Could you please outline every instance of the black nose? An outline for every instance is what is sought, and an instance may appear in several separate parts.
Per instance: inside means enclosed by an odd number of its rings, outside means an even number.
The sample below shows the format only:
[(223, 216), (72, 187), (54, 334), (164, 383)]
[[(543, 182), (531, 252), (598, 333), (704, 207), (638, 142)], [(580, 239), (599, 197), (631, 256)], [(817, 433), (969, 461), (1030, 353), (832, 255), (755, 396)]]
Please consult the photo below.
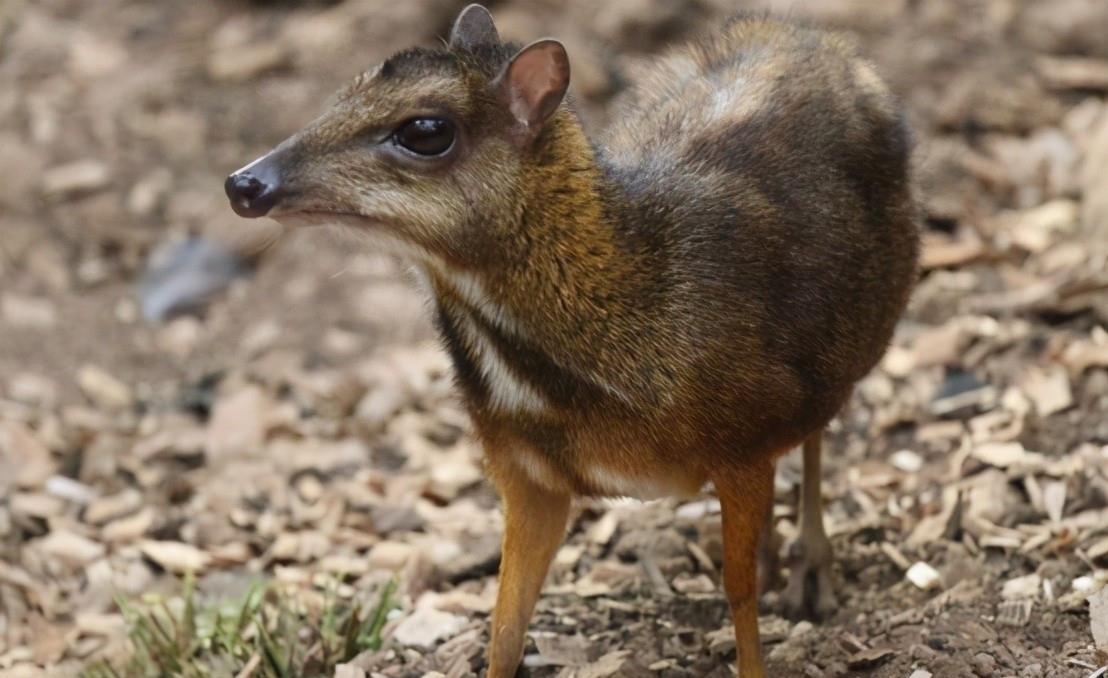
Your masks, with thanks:
[(263, 159), (229, 176), (225, 182), (225, 191), (236, 214), (243, 217), (254, 218), (266, 215), (276, 204), (280, 195), (280, 182), (275, 171), (269, 165), (267, 158)]

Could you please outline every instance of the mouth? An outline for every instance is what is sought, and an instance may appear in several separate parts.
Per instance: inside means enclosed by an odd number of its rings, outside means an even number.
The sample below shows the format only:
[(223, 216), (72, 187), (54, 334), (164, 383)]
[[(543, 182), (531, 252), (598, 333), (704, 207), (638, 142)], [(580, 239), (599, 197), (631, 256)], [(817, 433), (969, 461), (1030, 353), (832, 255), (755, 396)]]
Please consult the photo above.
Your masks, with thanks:
[(377, 225), (378, 221), (365, 216), (352, 213), (332, 212), (308, 210), (291, 210), (272, 213), (268, 216), (284, 226), (294, 228), (305, 228), (332, 225), (337, 225), (363, 229)]
[(437, 259), (428, 249), (406, 237), (387, 222), (375, 218), (352, 213), (309, 210), (280, 211), (267, 215), (286, 228), (337, 226), (357, 235), (364, 242), (380, 252), (393, 255), (413, 263), (432, 262)]

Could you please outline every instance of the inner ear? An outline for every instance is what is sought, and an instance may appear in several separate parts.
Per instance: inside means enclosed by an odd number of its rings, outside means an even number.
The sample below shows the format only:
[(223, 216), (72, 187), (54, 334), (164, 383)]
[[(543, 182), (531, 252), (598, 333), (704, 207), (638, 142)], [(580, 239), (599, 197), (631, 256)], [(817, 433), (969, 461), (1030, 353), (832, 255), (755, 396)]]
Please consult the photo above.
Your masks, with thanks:
[(478, 4), (471, 4), (462, 10), (456, 19), (451, 30), (449, 45), (454, 48), (470, 50), (479, 46), (494, 46), (500, 44), (500, 39), (492, 17), (486, 8)]
[(528, 133), (533, 138), (562, 102), (569, 84), (570, 72), (568, 57), (564, 47), (560, 42), (550, 39), (543, 39), (527, 45), (512, 58), (497, 78), (495, 84), (514, 118)]

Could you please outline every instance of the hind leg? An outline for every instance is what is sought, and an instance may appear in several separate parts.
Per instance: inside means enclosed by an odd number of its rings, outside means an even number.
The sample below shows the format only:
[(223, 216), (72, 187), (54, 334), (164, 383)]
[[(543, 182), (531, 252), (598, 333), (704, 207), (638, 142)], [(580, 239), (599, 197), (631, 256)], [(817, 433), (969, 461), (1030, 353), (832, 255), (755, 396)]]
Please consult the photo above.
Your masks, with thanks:
[(765, 512), (773, 498), (773, 464), (757, 461), (744, 468), (718, 471), (712, 478), (721, 503), (724, 553), (723, 572), (724, 588), (730, 605), (736, 640), (740, 678), (765, 678), (758, 624), (757, 571), (758, 552)]
[(830, 616), (836, 608), (836, 602), (830, 575), (833, 558), (831, 544), (825, 532), (822, 511), (821, 472), (821, 450), (822, 430), (808, 436), (803, 445), (803, 476), (800, 501), (800, 536), (789, 548), (790, 579), (782, 597), (785, 615), (791, 619), (809, 618), (820, 619)]
[(781, 541), (774, 524), (774, 504), (771, 498), (766, 507), (758, 553), (758, 591), (759, 597), (777, 588), (781, 578), (781, 565), (779, 555)]

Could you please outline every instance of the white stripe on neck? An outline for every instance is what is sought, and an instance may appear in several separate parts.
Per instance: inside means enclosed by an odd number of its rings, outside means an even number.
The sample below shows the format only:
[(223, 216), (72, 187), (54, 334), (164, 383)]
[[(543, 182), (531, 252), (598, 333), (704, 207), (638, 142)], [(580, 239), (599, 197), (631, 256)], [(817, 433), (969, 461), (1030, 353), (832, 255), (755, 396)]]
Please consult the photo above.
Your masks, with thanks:
[[(440, 261), (436, 261), (428, 268), (457, 295), (465, 301), (486, 323), (523, 339), (528, 337), (525, 327), (506, 309), (495, 301), (488, 293), (483, 282), (476, 274), (451, 268)], [(606, 381), (599, 375), (587, 370), (581, 371), (569, 368), (564, 368), (601, 388), (610, 395), (630, 405), (635, 405), (635, 400), (620, 388)], [(485, 335), (479, 333), (495, 360), (503, 364), (500, 357)], [(424, 283), (433, 294), (433, 287), (429, 284), (427, 272), (423, 272)], [(480, 332), (474, 324), (472, 332)], [(467, 319), (468, 324), (473, 325), (472, 319)]]
[(496, 346), (473, 318), (463, 314), (460, 318), (460, 331), (473, 356), (489, 390), (490, 405), (496, 409), (508, 411), (544, 412), (547, 408), (546, 400), (533, 387), (516, 376), (504, 361)]
[(472, 273), (454, 270), (436, 260), (425, 268), (417, 265), (416, 273), (422, 284), (433, 296), (435, 292), (431, 278), (435, 277), (451, 291), (466, 302), (469, 308), (451, 316), (457, 323), (460, 336), (473, 359), (489, 390), (490, 407), (505, 411), (524, 411), (537, 413), (545, 411), (548, 405), (544, 397), (530, 385), (514, 374), (491, 339), (470, 313), (477, 313), (487, 324), (518, 334), (518, 324), (508, 313), (488, 296), (479, 278)]
[(448, 283), (450, 287), (489, 323), (518, 336), (523, 337), (522, 328), (515, 318), (489, 295), (482, 280), (476, 275), (470, 272), (454, 269), (447, 266), (437, 266), (434, 271)]

